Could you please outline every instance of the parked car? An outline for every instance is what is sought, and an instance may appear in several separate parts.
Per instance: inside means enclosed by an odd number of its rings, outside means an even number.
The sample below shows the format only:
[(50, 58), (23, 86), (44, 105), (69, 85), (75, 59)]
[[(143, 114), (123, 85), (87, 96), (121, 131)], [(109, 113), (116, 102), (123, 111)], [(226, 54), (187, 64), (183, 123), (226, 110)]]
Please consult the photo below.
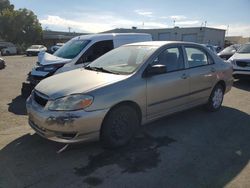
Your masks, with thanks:
[(233, 76), (236, 78), (246, 78), (246, 77), (250, 78), (250, 43), (249, 43), (242, 45), (239, 49), (239, 50), (227, 61), (233, 65)]
[(65, 44), (63, 43), (58, 43), (55, 45), (50, 47), (50, 49), (48, 53), (49, 53), (53, 54), (55, 52), (61, 47)]
[(5, 67), (5, 63), (4, 59), (0, 58), (0, 69), (6, 68)]
[(26, 55), (29, 56), (36, 56), (41, 52), (45, 52), (47, 49), (45, 46), (41, 45), (33, 45), (29, 47), (26, 51)]
[(9, 42), (0, 42), (0, 48), (1, 54), (2, 56), (9, 55), (16, 55), (17, 53), (17, 49), (15, 45), (13, 43)]
[(26, 104), (29, 117), (29, 124), (39, 135), (50, 140), (66, 143), (73, 143), (82, 141), (100, 136), (101, 142), (107, 147), (116, 147), (121, 146), (129, 142), (141, 124), (144, 124), (175, 112), (191, 108), (195, 106), (205, 104), (208, 110), (215, 111), (220, 109), (223, 99), (224, 94), (230, 90), (233, 82), (232, 75), (232, 66), (224, 61), (211, 51), (199, 44), (184, 42), (176, 42), (153, 41), (147, 42), (129, 44), (115, 49), (102, 56), (84, 68), (73, 70), (47, 78), (42, 81), (37, 85), (28, 99)]
[(153, 40), (150, 34), (127, 33), (125, 34), (121, 33), (115, 34), (117, 33), (108, 33), (106, 34), (102, 34), (84, 35), (76, 37), (72, 39), (66, 43), (58, 50), (52, 55), (51, 54), (45, 53), (43, 57), (38, 60), (38, 65), (32, 70), (29, 78), (27, 79), (33, 84), (37, 84), (41, 80), (54, 74), (55, 73), (59, 73), (75, 69), (81, 67), (85, 66), (91, 62), (104, 54), (109, 51), (122, 45), (135, 42), (149, 41)]
[(240, 47), (240, 45), (236, 44), (229, 46), (224, 49), (220, 52), (219, 51), (218, 56), (225, 60), (228, 60)]

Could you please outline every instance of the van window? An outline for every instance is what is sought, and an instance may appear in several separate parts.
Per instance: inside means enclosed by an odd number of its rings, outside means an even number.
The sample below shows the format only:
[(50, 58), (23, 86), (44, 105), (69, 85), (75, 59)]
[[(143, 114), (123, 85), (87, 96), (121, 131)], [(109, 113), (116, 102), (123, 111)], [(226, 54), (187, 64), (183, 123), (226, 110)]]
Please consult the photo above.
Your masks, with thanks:
[(113, 40), (104, 40), (106, 41), (102, 41), (94, 43), (82, 56), (77, 62), (76, 64), (86, 63), (87, 62), (91, 62), (100, 57), (101, 56), (114, 48), (113, 44)]

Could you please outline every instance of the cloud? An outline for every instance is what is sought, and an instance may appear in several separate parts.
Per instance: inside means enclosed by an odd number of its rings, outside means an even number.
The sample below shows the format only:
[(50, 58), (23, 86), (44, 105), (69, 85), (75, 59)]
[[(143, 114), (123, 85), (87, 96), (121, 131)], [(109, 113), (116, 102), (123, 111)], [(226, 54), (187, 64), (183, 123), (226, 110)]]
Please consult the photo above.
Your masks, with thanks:
[(68, 29), (66, 28), (70, 27), (74, 30), (80, 31), (95, 32), (99, 32), (103, 30), (109, 30), (110, 28), (107, 24), (91, 22), (81, 21), (76, 21), (67, 19), (52, 15), (48, 15), (45, 19), (41, 19), (40, 22), (43, 26), (55, 27), (59, 28), (63, 28)]
[(218, 25), (215, 24), (210, 26), (213, 27), (226, 30), (226, 35), (231, 36), (237, 36), (250, 37), (250, 24), (246, 25), (247, 24), (232, 24), (226, 25), (222, 24)]
[(49, 29), (56, 30), (67, 30), (70, 26), (72, 31), (81, 32), (91, 32), (96, 33), (105, 31), (117, 28), (130, 28), (133, 26), (135, 26), (139, 28), (151, 29), (152, 28), (164, 28), (168, 27), (168, 25), (162, 22), (156, 21), (148, 21), (144, 22), (139, 20), (129, 19), (122, 18), (115, 15), (105, 15), (99, 14), (102, 16), (97, 16), (93, 15), (93, 16), (88, 15), (82, 19), (76, 20), (67, 19), (59, 16), (53, 15), (49, 15), (42, 19), (40, 19), (40, 22), (44, 28), (48, 27)]
[(197, 26), (198, 23), (199, 25), (200, 21), (196, 20), (187, 20), (185, 21), (177, 21), (174, 23), (178, 26), (183, 26), (181, 25), (186, 26), (186, 25), (193, 26)]
[(153, 16), (153, 12), (149, 11), (142, 10), (138, 9), (139, 10), (135, 10), (133, 11), (139, 15), (147, 17), (152, 17)]
[(178, 21), (187, 19), (187, 17), (183, 15), (173, 15), (168, 17), (170, 18), (170, 19)]

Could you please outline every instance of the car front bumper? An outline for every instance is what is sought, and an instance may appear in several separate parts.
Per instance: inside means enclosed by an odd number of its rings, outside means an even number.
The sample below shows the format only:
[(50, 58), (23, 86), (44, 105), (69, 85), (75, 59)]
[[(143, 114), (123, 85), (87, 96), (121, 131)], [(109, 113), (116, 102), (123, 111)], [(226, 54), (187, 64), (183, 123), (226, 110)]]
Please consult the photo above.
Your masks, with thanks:
[(31, 82), (29, 83), (36, 85), (42, 80), (52, 75), (53, 75), (54, 72), (50, 72), (40, 71), (36, 70), (36, 68), (33, 68), (33, 69), (28, 76), (27, 80)]
[(250, 75), (250, 69), (240, 69), (234, 68), (233, 71), (233, 75)]
[(31, 96), (27, 99), (26, 106), (27, 110), (29, 119), (29, 123), (31, 127), (35, 130), (37, 134), (47, 139), (63, 143), (75, 143), (98, 138), (102, 123), (105, 116), (109, 109), (98, 110), (89, 112), (82, 110), (64, 112), (66, 111), (51, 111), (47, 110), (43, 107), (36, 103)]
[(26, 55), (37, 56), (40, 52), (41, 51), (26, 51)]

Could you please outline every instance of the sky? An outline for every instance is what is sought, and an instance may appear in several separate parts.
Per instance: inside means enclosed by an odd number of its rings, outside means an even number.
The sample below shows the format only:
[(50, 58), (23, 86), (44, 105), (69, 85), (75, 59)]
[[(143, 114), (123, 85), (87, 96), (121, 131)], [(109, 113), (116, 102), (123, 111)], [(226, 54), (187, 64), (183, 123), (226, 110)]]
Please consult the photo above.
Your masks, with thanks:
[(228, 36), (239, 36), (250, 37), (250, 0), (181, 0), (143, 0), (139, 1), (133, 0), (71, 0), (64, 1), (60, 0), (10, 0), (16, 9), (25, 8), (32, 10), (37, 16), (44, 30), (45, 29), (61, 31), (82, 32), (88, 32), (95, 33), (109, 30), (117, 28), (130, 28), (134, 26), (138, 28), (167, 28), (176, 26), (183, 27), (197, 27), (204, 26), (225, 29)]

